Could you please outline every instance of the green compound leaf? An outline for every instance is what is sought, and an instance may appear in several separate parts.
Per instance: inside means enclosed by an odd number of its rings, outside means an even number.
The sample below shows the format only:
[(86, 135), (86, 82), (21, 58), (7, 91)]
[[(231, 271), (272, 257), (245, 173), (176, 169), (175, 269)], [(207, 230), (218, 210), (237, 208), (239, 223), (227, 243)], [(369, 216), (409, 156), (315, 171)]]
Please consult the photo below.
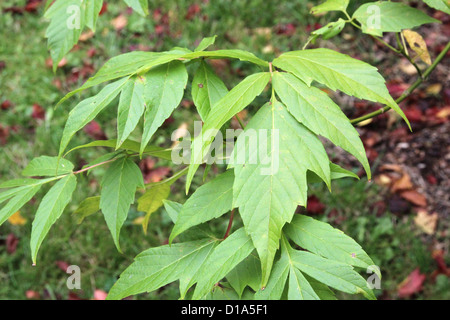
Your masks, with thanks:
[(86, 0), (86, 8), (85, 12), (86, 22), (86, 26), (95, 32), (97, 20), (98, 20), (99, 14), (103, 6), (103, 0)]
[(121, 252), (119, 241), (120, 232), (121, 228), (127, 217), (130, 206), (134, 202), (136, 189), (139, 187), (144, 187), (144, 183), (141, 171), (137, 165), (131, 160), (127, 158), (122, 158), (113, 162), (106, 172), (101, 184), (102, 188), (101, 193), (100, 208), (104, 215), (106, 222), (114, 240), (117, 249)]
[[(322, 144), (316, 136), (291, 116), (281, 103), (275, 101), (274, 105), (267, 104), (260, 109), (248, 124), (243, 134), (239, 136), (236, 147), (231, 156), (233, 160), (240, 155), (245, 155), (245, 164), (238, 163), (235, 167), (235, 180), (233, 188), (234, 198), (233, 206), (238, 207), (247, 232), (251, 237), (261, 259), (263, 286), (267, 283), (275, 254), (279, 246), (279, 241), (284, 224), (291, 220), (298, 205), (306, 206), (307, 196), (307, 170), (314, 172), (319, 176), (330, 186), (330, 169), (328, 157)], [(267, 130), (269, 137), (265, 143), (261, 139), (257, 141), (258, 148), (253, 148), (255, 141), (246, 138), (245, 132)], [(266, 158), (260, 156), (266, 152)]]
[(383, 78), (378, 72), (376, 68), (366, 63), (329, 49), (319, 48), (285, 53), (281, 55), (273, 61), (273, 65), (294, 74), (309, 86), (314, 80), (327, 86), (333, 90), (340, 90), (349, 95), (375, 102), (379, 102), (387, 105), (396, 111), (405, 121), (410, 126), (409, 122), (404, 113), (390, 95), (386, 86)]
[(228, 93), (228, 89), (223, 82), (214, 72), (210, 66), (205, 62), (201, 61), (199, 66), (195, 73), (192, 84), (192, 95), (193, 101), (202, 119), (205, 120), (207, 117), (213, 105), (222, 98)]
[(346, 21), (340, 18), (338, 21), (328, 23), (328, 24), (323, 27), (312, 32), (310, 37), (309, 40), (314, 44), (316, 39), (320, 37), (321, 37), (325, 40), (327, 40), (337, 35), (342, 31), (346, 24)]
[(357, 294), (362, 293), (367, 298), (372, 300), (376, 299), (372, 291), (368, 289), (366, 280), (359, 275), (350, 265), (326, 259), (305, 251), (301, 251), (291, 250), (290, 255), (294, 266), (304, 273), (329, 286), (341, 291), (352, 294)]
[(36, 264), (37, 253), (45, 237), (48, 233), (51, 227), (62, 214), (65, 208), (70, 201), (73, 193), (77, 184), (77, 180), (75, 175), (67, 175), (67, 176), (58, 181), (47, 193), (42, 200), (36, 213), (32, 226), (31, 238), (30, 243), (33, 263)]
[(371, 173), (370, 168), (364, 147), (358, 133), (350, 121), (336, 104), (330, 99), (326, 93), (314, 87), (309, 87), (303, 82), (291, 74), (286, 73), (276, 72), (273, 76), (273, 84), (276, 92), (288, 109), (291, 114), (300, 122), (313, 132), (328, 139), (336, 145), (347, 151), (356, 157), (364, 167), (369, 179), (371, 179)]
[(48, 46), (53, 62), (53, 69), (56, 70), (58, 64), (62, 59), (74, 46), (78, 41), (82, 32), (86, 26), (94, 32), (98, 16), (103, 4), (103, 0), (57, 0), (50, 6), (49, 2), (46, 4), (44, 17), (51, 20), (46, 32), (46, 37), (48, 40)]
[[(354, 178), (359, 180), (359, 178), (356, 174), (341, 167), (340, 166), (330, 162), (330, 166), (331, 180), (335, 180), (345, 178)], [(307, 179), (308, 183), (319, 183), (324, 181), (314, 173), (310, 171), (308, 171), (307, 175)]]
[(0, 203), (7, 200), (7, 199), (11, 198), (7, 204), (0, 210), (0, 226), (10, 217), (15, 213), (21, 209), (27, 202), (31, 200), (34, 195), (38, 192), (42, 184), (35, 185), (31, 185), (19, 188), (13, 192), (10, 191), (8, 195), (7, 192), (0, 193)]
[(148, 4), (148, 0), (125, 0), (125, 3), (135, 11), (141, 15), (144, 16), (148, 15), (149, 11)]
[(133, 77), (128, 80), (127, 84), (123, 87), (119, 101), (117, 123), (117, 142), (116, 149), (118, 149), (134, 130), (139, 122), (145, 110), (146, 106), (144, 97), (146, 77)]
[(369, 34), (377, 36), (382, 36), (384, 32), (399, 32), (405, 29), (410, 29), (424, 24), (431, 23), (440, 22), (440, 21), (430, 17), (421, 11), (403, 3), (382, 1), (384, 2), (375, 2), (367, 3), (359, 7), (352, 16), (361, 24), (363, 32)]
[[(144, 150), (144, 154), (151, 156), (156, 157), (167, 160), (172, 160), (171, 156), (172, 150), (156, 146), (147, 146)], [(111, 139), (109, 140), (99, 140), (91, 142), (87, 144), (81, 145), (73, 148), (66, 153), (66, 155), (76, 150), (85, 148), (98, 147), (102, 147), (115, 148), (117, 145), (117, 139)], [(140, 143), (136, 141), (130, 140), (125, 140), (118, 149), (120, 150), (124, 150), (136, 153), (139, 153), (140, 149)]]
[(449, 0), (423, 0), (427, 5), (433, 8), (444, 12), (448, 14), (450, 14), (450, 2), (447, 1)]
[(86, 5), (79, 0), (58, 0), (49, 7), (44, 16), (45, 18), (50, 19), (50, 23), (46, 31), (45, 37), (48, 39), (48, 46), (53, 62), (53, 70), (55, 71), (59, 63), (63, 58), (73, 47), (77, 42), (86, 24)]
[(207, 49), (210, 46), (214, 44), (217, 37), (217, 35), (212, 36), (214, 37), (207, 37), (203, 39), (202, 40), (194, 51), (203, 51)]
[(193, 299), (195, 300), (203, 298), (209, 293), (211, 292), (215, 284), (222, 279), (243, 260), (250, 255), (254, 248), (252, 241), (246, 234), (244, 229), (240, 228), (219, 244), (210, 255), (205, 263), (203, 268), (196, 274), (197, 285), (194, 292)]
[(311, 14), (316, 14), (333, 11), (341, 11), (346, 12), (347, 7), (349, 3), (349, 0), (326, 0), (325, 2), (317, 6), (313, 7), (310, 11)]
[(64, 129), (60, 144), (59, 156), (61, 157), (75, 133), (81, 129), (91, 121), (104, 109), (108, 106), (119, 93), (124, 85), (127, 83), (128, 78), (123, 78), (106, 86), (96, 95), (92, 97), (82, 101), (72, 109), (70, 113)]
[(144, 127), (140, 151), (141, 155), (155, 132), (171, 114), (181, 101), (188, 80), (188, 76), (185, 65), (179, 61), (174, 61), (156, 68), (150, 71), (146, 76), (145, 95), (145, 99), (147, 106), (144, 117)]
[(84, 220), (87, 217), (96, 213), (101, 210), (100, 209), (100, 196), (94, 196), (96, 197), (91, 197), (87, 198), (81, 202), (78, 208), (73, 212), (72, 216), (76, 217), (77, 219), (77, 224), (81, 224)]
[(318, 300), (320, 299), (305, 276), (294, 266), (291, 255), (291, 250), (288, 244), (284, 238), (282, 238), (281, 245), (281, 254), (279, 259), (275, 264), (266, 288), (256, 291), (255, 299), (259, 300), (263, 299), (280, 300), (283, 296), (283, 294), (286, 290), (286, 283), (287, 285), (287, 298), (290, 300)]
[(148, 249), (137, 256), (134, 261), (121, 275), (119, 279), (111, 289), (107, 298), (109, 300), (115, 300), (124, 298), (128, 296), (146, 292), (150, 292), (186, 276), (191, 277), (195, 275), (198, 264), (206, 259), (216, 244), (216, 241), (206, 240), (200, 240), (171, 245), (167, 245), (155, 248)]
[(186, 194), (188, 191), (194, 175), (200, 165), (203, 161), (205, 154), (213, 139), (222, 126), (236, 114), (244, 109), (248, 105), (263, 91), (270, 79), (270, 73), (264, 72), (262, 73), (257, 73), (247, 77), (230, 91), (221, 99), (213, 105), (202, 129), (201, 135), (193, 140), (192, 145), (192, 152), (191, 161), (187, 177), (186, 188)]
[(251, 288), (255, 292), (260, 289), (261, 279), (261, 264), (256, 252), (254, 252), (232, 270), (226, 277), (226, 278), (231, 286), (236, 292), (241, 299), (243, 294), (247, 286)]
[(144, 220), (142, 224), (145, 235), (147, 232), (148, 224), (152, 213), (153, 213), (163, 206), (165, 200), (169, 197), (170, 193), (170, 183), (164, 183), (162, 184), (156, 185), (149, 188), (138, 200), (138, 210), (146, 213)]
[(186, 202), (179, 213), (177, 221), (173, 229), (168, 242), (171, 243), (175, 237), (184, 231), (192, 227), (219, 217), (228, 212), (232, 209), (234, 173), (230, 170), (218, 176), (213, 180), (198, 188)]
[(218, 59), (225, 58), (238, 59), (242, 61), (249, 62), (264, 67), (269, 67), (269, 63), (257, 57), (253, 54), (247, 51), (240, 50), (236, 49), (231, 49), (229, 50), (202, 51), (197, 51), (190, 53), (186, 54), (181, 58), (190, 60), (204, 57), (205, 58), (212, 58)]
[(74, 166), (71, 162), (63, 158), (59, 159), (56, 157), (42, 156), (32, 160), (22, 172), (22, 175), (27, 176), (52, 176), (65, 174), (72, 173)]
[[(296, 215), (293, 219), (290, 224), (286, 225), (284, 231), (288, 237), (301, 247), (326, 258), (362, 268), (367, 268), (375, 264), (372, 260), (356, 241), (346, 235), (341, 231), (328, 224), (303, 215)], [(379, 278), (382, 275), (378, 274)]]

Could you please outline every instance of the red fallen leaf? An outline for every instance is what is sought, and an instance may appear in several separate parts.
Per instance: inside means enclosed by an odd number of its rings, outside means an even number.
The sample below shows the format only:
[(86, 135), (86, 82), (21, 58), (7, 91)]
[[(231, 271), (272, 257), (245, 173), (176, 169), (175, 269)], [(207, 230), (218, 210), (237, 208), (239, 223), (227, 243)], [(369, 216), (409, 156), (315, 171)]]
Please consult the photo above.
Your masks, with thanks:
[(412, 107), (410, 107), (404, 110), (404, 112), (406, 116), (409, 120), (411, 122), (421, 122), (423, 119), (423, 114), (421, 110), (418, 107), (414, 106)]
[(94, 120), (93, 120), (85, 126), (84, 131), (92, 138), (96, 140), (106, 140), (107, 138), (103, 130), (102, 130), (100, 125)]
[(12, 254), (16, 251), (19, 240), (13, 233), (10, 233), (7, 237), (6, 242), (7, 253)]
[(426, 180), (429, 181), (427, 182), (433, 185), (436, 185), (438, 181), (437, 182), (437, 178), (433, 175), (430, 174), (426, 176)]
[(10, 108), (12, 105), (11, 101), (7, 100), (6, 100), (4, 101), (3, 101), (1, 105), (0, 104), (0, 108), (3, 110), (6, 110)]
[(192, 4), (188, 9), (185, 19), (188, 20), (192, 20), (195, 16), (201, 12), (201, 9), (199, 5), (197, 4)]
[(283, 35), (290, 36), (294, 35), (296, 31), (296, 27), (294, 24), (290, 23), (287, 24), (275, 26), (275, 33), (279, 35)]
[(90, 58), (91, 58), (96, 55), (97, 52), (95, 48), (91, 48), (87, 51), (86, 55)]
[(324, 212), (325, 206), (324, 204), (320, 202), (320, 200), (315, 196), (313, 195), (309, 197), (308, 196), (307, 207), (306, 209), (308, 213), (313, 214), (321, 214)]
[(165, 30), (165, 27), (162, 25), (156, 25), (155, 28), (155, 32), (157, 35), (161, 35), (164, 34)]
[(444, 259), (444, 254), (443, 250), (434, 250), (432, 253), (432, 257), (436, 262), (440, 271), (441, 271), (444, 273), (448, 273), (450, 270), (447, 266)]
[(69, 264), (67, 262), (63, 261), (56, 261), (55, 263), (58, 267), (60, 269), (65, 272), (66, 272), (69, 266)]
[(317, 23), (312, 24), (314, 25), (309, 24), (306, 26), (306, 30), (308, 33), (315, 30), (319, 29), (323, 26), (322, 25), (316, 22)]
[(7, 127), (3, 127), (0, 123), (0, 145), (4, 145), (6, 144), (9, 137), (9, 128)]
[(6, 68), (6, 64), (5, 61), (0, 61), (0, 72), (4, 69)]
[(153, 13), (153, 20), (158, 21), (160, 20), (162, 16), (162, 12), (161, 9), (158, 8), (154, 10)]
[(366, 147), (366, 155), (370, 163), (376, 160), (378, 156), (378, 153), (374, 148)]
[(25, 11), (32, 13), (36, 12), (39, 5), (41, 4), (42, 0), (28, 0), (28, 2), (25, 7)]
[(68, 296), (68, 300), (86, 300), (81, 298), (77, 295), (77, 294), (73, 292), (69, 292)]
[(41, 106), (37, 104), (33, 104), (32, 109), (32, 118), (37, 119), (41, 119), (41, 120), (45, 119), (45, 111)]
[(409, 190), (401, 193), (400, 196), (409, 202), (420, 207), (426, 207), (427, 203), (426, 197), (414, 190)]
[(144, 179), (145, 183), (158, 182), (162, 180), (164, 178), (170, 173), (171, 169), (168, 167), (159, 167), (155, 169), (150, 171), (148, 174), (144, 175)]
[(387, 87), (391, 95), (397, 97), (401, 95), (408, 87), (408, 85), (404, 83), (400, 83), (392, 81), (392, 82), (387, 83)]
[(40, 298), (40, 294), (38, 292), (31, 290), (27, 290), (25, 294), (26, 298), (29, 299), (36, 299), (36, 300)]
[(94, 292), (94, 296), (93, 300), (106, 300), (107, 295), (109, 294), (104, 291), (99, 289), (96, 289)]
[(419, 268), (416, 268), (415, 270), (411, 272), (407, 278), (398, 286), (398, 294), (400, 298), (407, 298), (421, 291), (422, 289), (423, 283), (427, 277), (423, 274), (421, 274)]
[[(58, 64), (58, 68), (60, 68), (64, 67), (67, 63), (68, 62), (66, 58), (63, 58)], [(52, 68), (53, 66), (53, 60), (51, 58), (47, 58), (45, 63), (47, 67)]]

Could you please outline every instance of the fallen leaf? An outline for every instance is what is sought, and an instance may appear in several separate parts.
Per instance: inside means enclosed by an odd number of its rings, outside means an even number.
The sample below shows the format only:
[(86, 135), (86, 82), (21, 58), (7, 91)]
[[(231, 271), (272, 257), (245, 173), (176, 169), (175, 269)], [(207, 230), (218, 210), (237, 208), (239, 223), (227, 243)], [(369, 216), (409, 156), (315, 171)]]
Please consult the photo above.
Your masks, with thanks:
[(421, 291), (423, 286), (423, 282), (425, 281), (426, 277), (424, 274), (421, 274), (419, 268), (416, 268), (415, 270), (411, 272), (408, 276), (398, 287), (398, 294), (400, 298), (407, 298)]
[(0, 123), (0, 145), (5, 145), (7, 143), (9, 136), (9, 128), (7, 127), (3, 127)]
[(40, 294), (38, 292), (31, 290), (27, 290), (25, 294), (26, 298), (29, 299), (36, 299), (36, 300), (40, 298)]
[(126, 15), (121, 14), (120, 15), (111, 21), (111, 23), (114, 27), (116, 31), (120, 31), (121, 30), (127, 26), (128, 20), (125, 16)]
[(91, 137), (96, 140), (106, 140), (107, 138), (99, 123), (94, 120), (93, 120), (85, 126), (84, 131)]
[(3, 101), (1, 105), (0, 106), (0, 107), (2, 110), (6, 110), (10, 108), (11, 108), (12, 104), (11, 101), (7, 100)]
[(436, 262), (438, 266), (437, 274), (444, 274), (450, 277), (450, 268), (448, 267), (447, 266), (444, 257), (444, 251), (442, 250), (433, 250), (432, 255), (432, 257)]
[(436, 116), (437, 117), (441, 119), (444, 119), (450, 116), (450, 106), (446, 106), (437, 113)]
[(8, 218), (9, 223), (10, 223), (13, 225), (17, 225), (21, 226), (25, 225), (27, 221), (20, 213), (20, 211), (15, 212), (13, 215)]
[(42, 120), (45, 119), (45, 111), (41, 106), (37, 104), (33, 104), (32, 109), (32, 118), (34, 119), (38, 119)]
[(431, 235), (435, 233), (438, 218), (438, 214), (436, 213), (430, 214), (425, 210), (422, 209), (417, 212), (416, 218), (415, 216), (414, 220), (415, 224), (424, 232), (427, 234)]
[(322, 203), (320, 201), (315, 195), (313, 195), (309, 197), (308, 196), (307, 207), (306, 209), (308, 213), (313, 214), (321, 214), (323, 213), (325, 209), (325, 205)]
[(107, 295), (108, 295), (105, 291), (98, 289), (97, 288), (94, 292), (94, 295), (93, 300), (106, 300)]
[(411, 203), (420, 207), (424, 207), (427, 205), (427, 201), (425, 196), (414, 190), (409, 190), (401, 193), (400, 196)]
[(65, 272), (66, 272), (69, 267), (69, 264), (67, 262), (63, 261), (56, 261), (55, 263), (58, 267), (60, 269)]
[(394, 182), (394, 183), (392, 186), (391, 191), (394, 192), (401, 190), (408, 190), (413, 188), (410, 177), (407, 173), (404, 173), (401, 178)]
[(13, 233), (10, 233), (7, 237), (6, 242), (7, 253), (12, 254), (16, 251), (19, 240)]
[(431, 95), (435, 95), (439, 94), (439, 93), (442, 89), (442, 84), (438, 83), (434, 83), (436, 84), (429, 85), (426, 89), (426, 93)]
[(380, 170), (383, 171), (388, 171), (403, 172), (403, 170), (401, 166), (396, 164), (384, 164), (380, 166)]
[(83, 42), (88, 40), (92, 38), (93, 37), (95, 33), (91, 30), (90, 30), (86, 32), (85, 32), (80, 35), (79, 41), (82, 41)]
[(133, 225), (142, 225), (145, 219), (145, 216), (141, 216), (139, 217), (134, 219), (132, 222)]
[(392, 180), (390, 176), (386, 174), (382, 174), (377, 176), (376, 175), (375, 180), (374, 178), (376, 184), (383, 186), (390, 186), (392, 182)]
[(186, 16), (186, 20), (192, 20), (195, 16), (201, 12), (201, 9), (199, 5), (197, 4), (192, 4), (188, 9)]

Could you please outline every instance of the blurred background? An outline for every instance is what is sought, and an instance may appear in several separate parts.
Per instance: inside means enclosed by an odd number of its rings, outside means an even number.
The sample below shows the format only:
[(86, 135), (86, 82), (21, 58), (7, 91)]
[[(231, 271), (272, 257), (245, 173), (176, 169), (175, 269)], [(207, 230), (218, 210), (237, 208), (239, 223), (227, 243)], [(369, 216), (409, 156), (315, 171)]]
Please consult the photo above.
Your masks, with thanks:
[[(150, 1), (150, 16), (143, 17), (127, 9), (123, 1), (105, 1), (95, 34), (84, 32), (78, 44), (61, 62), (57, 71), (53, 73), (44, 35), (48, 23), (43, 17), (44, 0), (1, 0), (0, 9), (0, 181), (16, 178), (33, 157), (43, 155), (57, 156), (59, 141), (68, 112), (79, 100), (97, 92), (98, 88), (91, 88), (54, 111), (54, 105), (68, 92), (77, 88), (111, 57), (134, 50), (149, 51), (168, 50), (175, 46), (195, 48), (203, 37), (218, 35), (213, 49), (241, 49), (250, 51), (270, 61), (282, 52), (301, 49), (312, 31), (339, 17), (339, 12), (315, 17), (309, 14), (310, 8), (322, 1), (224, 0), (183, 1), (167, 0)], [(450, 61), (448, 54), (426, 82), (401, 104), (412, 125), (412, 134), (396, 115), (389, 112), (364, 123), (358, 127), (374, 172), (373, 181), (368, 181), (359, 165), (352, 157), (331, 145), (327, 147), (331, 160), (360, 175), (360, 181), (346, 179), (334, 181), (332, 194), (322, 185), (311, 185), (307, 209), (298, 208), (299, 212), (330, 223), (355, 239), (373, 259), (383, 273), (382, 288), (375, 291), (379, 299), (450, 299), (449, 221), (450, 205)], [(99, 194), (99, 182), (105, 170), (100, 168), (79, 180), (79, 186), (71, 204), (51, 230), (40, 251), (40, 263), (35, 267), (31, 266), (29, 240), (33, 216), (43, 192), (0, 227), (0, 299), (103, 299), (119, 275), (140, 251), (166, 243), (172, 225), (163, 207), (152, 215), (148, 234), (143, 234), (141, 224), (143, 214), (133, 206), (121, 234), (122, 254), (118, 254), (101, 213), (88, 217), (80, 224), (72, 214), (84, 198)], [(320, 40), (310, 47), (327, 47), (375, 65), (386, 79), (391, 94), (396, 98), (417, 78), (416, 70), (404, 59), (353, 27), (347, 26), (340, 35), (327, 41)], [(443, 22), (415, 29), (425, 38), (431, 58), (435, 58), (450, 39), (450, 16), (426, 7), (422, 1), (404, 1)], [(179, 127), (191, 128), (193, 121), (199, 120), (188, 87), (182, 103), (153, 138), (153, 145), (171, 146), (170, 134)], [(115, 109), (111, 106), (74, 138), (73, 146), (94, 140), (115, 138)], [(238, 61), (212, 60), (212, 65), (230, 89), (254, 70), (254, 66)], [(170, 176), (177, 170), (170, 163), (146, 157), (139, 164), (147, 182), (158, 181)], [(378, 109), (380, 105), (329, 92), (349, 117), (354, 118)], [(69, 157), (79, 168), (106, 152), (102, 148), (81, 150)], [(65, 271), (69, 265), (79, 265), (82, 272), (82, 290), (68, 290), (66, 286), (67, 275)], [(178, 299), (177, 284), (164, 287), (158, 291), (133, 298), (139, 299)], [(240, 114), (245, 123), (270, 94), (265, 93)], [(184, 180), (180, 179), (172, 188), (171, 200), (185, 202)], [(367, 1), (351, 1), (349, 13), (362, 3)], [(392, 34), (386, 34), (384, 39), (394, 45), (395, 40)], [(193, 184), (193, 190), (202, 183), (200, 173)], [(213, 167), (208, 179), (224, 168)], [(215, 227), (225, 231), (227, 221)], [(342, 299), (360, 298), (341, 294)], [(132, 138), (138, 140), (141, 133), (137, 131)], [(237, 128), (238, 124), (232, 120), (230, 125)]]

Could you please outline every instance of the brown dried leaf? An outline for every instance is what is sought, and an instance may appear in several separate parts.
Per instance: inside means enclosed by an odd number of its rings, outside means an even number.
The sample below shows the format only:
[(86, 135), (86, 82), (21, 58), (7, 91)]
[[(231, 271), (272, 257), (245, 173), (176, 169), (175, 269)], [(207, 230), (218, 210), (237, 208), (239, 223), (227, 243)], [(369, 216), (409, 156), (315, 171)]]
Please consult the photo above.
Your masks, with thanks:
[(425, 196), (414, 190), (409, 190), (401, 193), (400, 196), (409, 202), (420, 207), (426, 207), (427, 203)]

